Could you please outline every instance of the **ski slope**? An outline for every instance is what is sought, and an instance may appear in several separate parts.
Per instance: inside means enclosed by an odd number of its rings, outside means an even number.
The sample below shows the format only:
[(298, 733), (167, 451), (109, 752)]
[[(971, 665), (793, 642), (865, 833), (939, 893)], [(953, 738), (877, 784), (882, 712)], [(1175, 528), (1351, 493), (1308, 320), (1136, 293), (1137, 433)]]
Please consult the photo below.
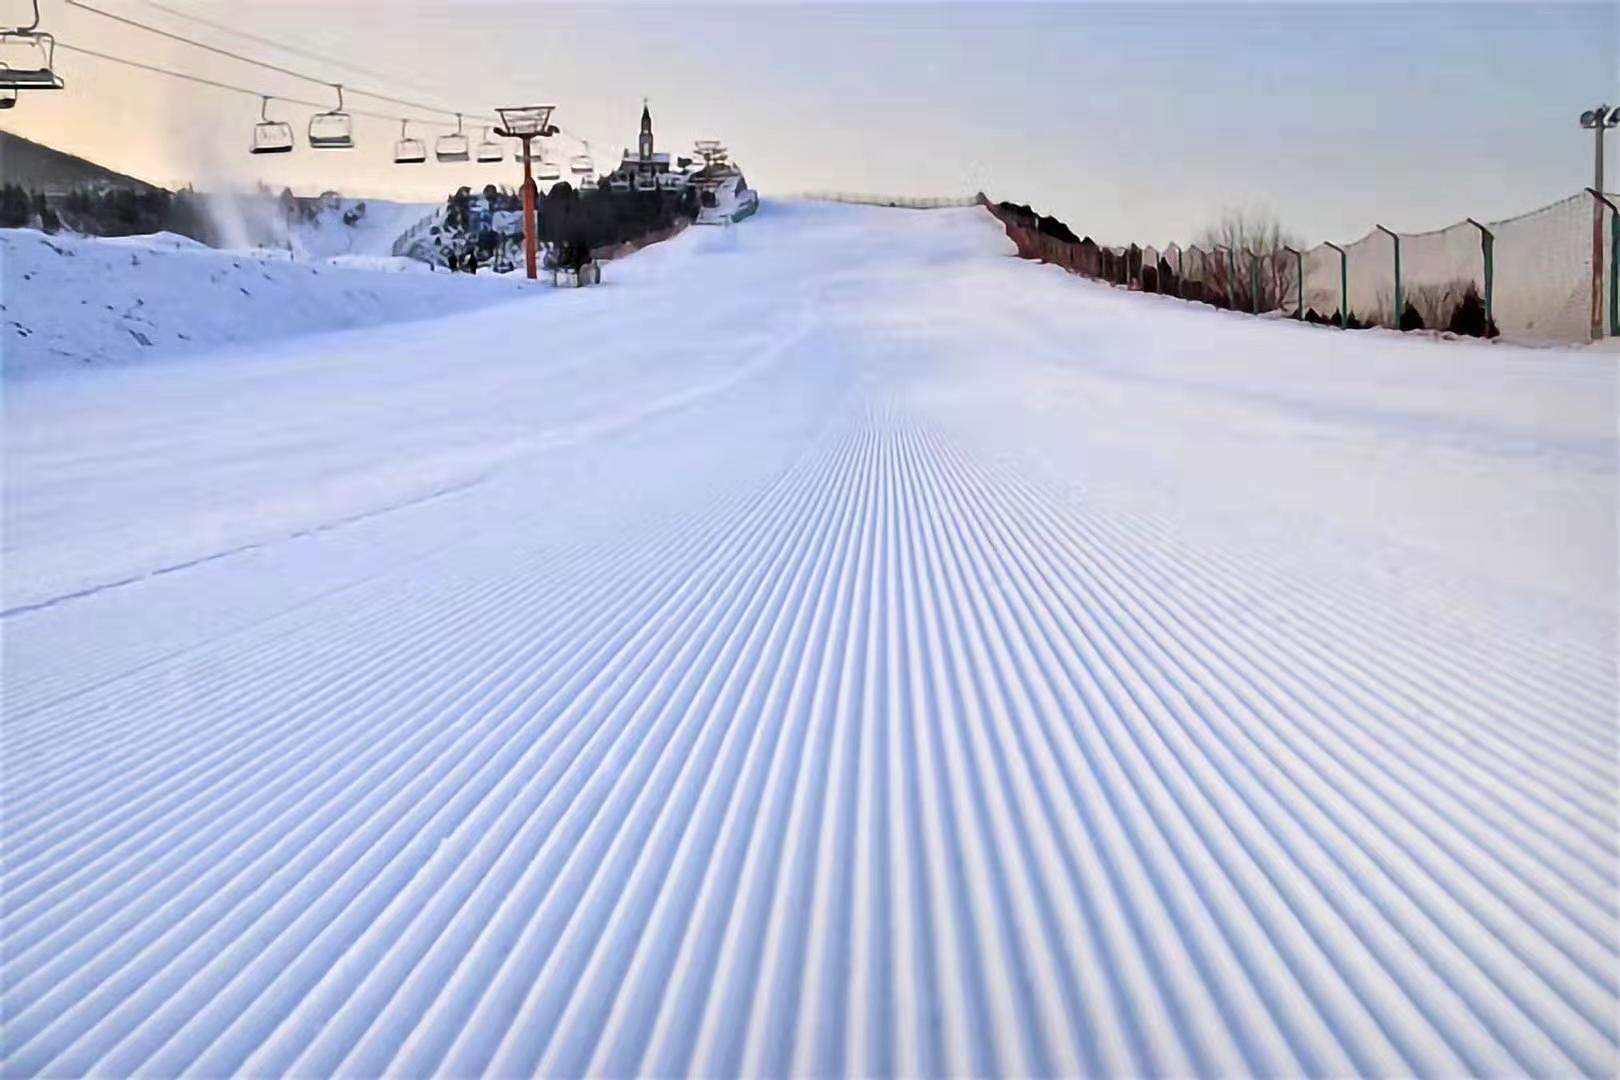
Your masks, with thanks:
[(1019, 260), (988, 214), (770, 202), (745, 226), (687, 232), (610, 267), (603, 288), (531, 293), (499, 307), (6, 382), (1, 1066), (6, 1075), (1257, 1074), (1607, 1074), (1617, 1068), (1615, 354), (1475, 345), (1283, 325), (1121, 292)]

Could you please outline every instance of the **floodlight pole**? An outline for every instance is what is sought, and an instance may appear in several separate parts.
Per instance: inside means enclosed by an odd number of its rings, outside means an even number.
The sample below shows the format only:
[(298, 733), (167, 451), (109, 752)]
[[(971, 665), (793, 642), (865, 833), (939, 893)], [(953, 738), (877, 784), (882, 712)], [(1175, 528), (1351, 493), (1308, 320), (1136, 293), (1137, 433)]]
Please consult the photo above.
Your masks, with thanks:
[[(1593, 212), (1592, 245), (1592, 282), (1590, 334), (1592, 341), (1602, 337), (1602, 291), (1603, 237), (1602, 233), (1603, 205), (1595, 201)], [(1594, 181), (1591, 190), (1601, 193), (1604, 189), (1604, 133), (1607, 128), (1620, 125), (1620, 107), (1611, 108), (1605, 103), (1581, 115), (1580, 122), (1583, 127), (1593, 130), (1595, 139)]]
[[(1607, 207), (1610, 212), (1611, 231), (1607, 278), (1609, 285), (1609, 333), (1611, 337), (1620, 336), (1620, 209), (1598, 189), (1587, 189), (1600, 205), (1598, 211), (1601, 220), (1602, 207)], [(1599, 279), (1595, 273), (1594, 284)]]

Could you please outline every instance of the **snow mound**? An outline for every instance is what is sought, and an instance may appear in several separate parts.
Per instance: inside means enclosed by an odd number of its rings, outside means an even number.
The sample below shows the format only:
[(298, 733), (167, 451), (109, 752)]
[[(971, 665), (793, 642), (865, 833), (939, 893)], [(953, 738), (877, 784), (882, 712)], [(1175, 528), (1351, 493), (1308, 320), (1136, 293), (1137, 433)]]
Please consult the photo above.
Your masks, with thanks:
[(425, 266), (384, 253), (340, 255), (313, 261), (292, 260), (285, 252), (220, 252), (172, 234), (108, 239), (51, 236), (28, 230), (0, 230), (0, 333), (4, 339), (3, 374), (8, 380), (92, 364), (123, 364), (309, 333), (429, 318), (506, 301), (523, 295), (528, 283), (517, 279), (429, 273)]
[(96, 238), (99, 242), (113, 247), (153, 251), (185, 251), (192, 252), (213, 250), (207, 245), (190, 237), (170, 232), (159, 232), (151, 234)]

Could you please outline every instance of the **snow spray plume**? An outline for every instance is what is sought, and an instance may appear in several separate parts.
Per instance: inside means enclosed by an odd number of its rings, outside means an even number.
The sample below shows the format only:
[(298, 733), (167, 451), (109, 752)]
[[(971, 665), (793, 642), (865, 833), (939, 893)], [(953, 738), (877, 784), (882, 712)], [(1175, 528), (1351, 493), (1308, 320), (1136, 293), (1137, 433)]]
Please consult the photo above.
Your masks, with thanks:
[(275, 194), (266, 189), (249, 190), (238, 158), (225, 156), (216, 142), (205, 134), (182, 147), (182, 155), (190, 164), (190, 181), (196, 192), (197, 207), (205, 219), (210, 242), (219, 248), (287, 248), (287, 224), (282, 204)]

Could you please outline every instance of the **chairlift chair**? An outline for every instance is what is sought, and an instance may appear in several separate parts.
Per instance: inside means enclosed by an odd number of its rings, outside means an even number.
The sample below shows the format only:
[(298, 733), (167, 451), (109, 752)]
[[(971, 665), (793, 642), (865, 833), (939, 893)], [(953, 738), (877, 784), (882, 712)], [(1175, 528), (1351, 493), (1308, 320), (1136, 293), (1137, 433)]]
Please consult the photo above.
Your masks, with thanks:
[(471, 156), (470, 149), (470, 141), (463, 131), (461, 114), (457, 114), (457, 129), (455, 133), (440, 136), (435, 143), (435, 155), (438, 161), (448, 163), (469, 161)]
[(534, 176), (537, 182), (555, 182), (561, 178), (561, 169), (557, 163), (542, 160), (535, 165)]
[(18, 66), (8, 61), (0, 64), (0, 91), (9, 96), (10, 102), (0, 108), (9, 108), (15, 105), (16, 90), (59, 90), (64, 88), (64, 80), (54, 72), (55, 39), (52, 35), (38, 30), (40, 16), (38, 0), (32, 0), (32, 21), (25, 26), (0, 28), (0, 46), (25, 46), (38, 50), (39, 66)]
[(295, 139), (291, 125), (283, 121), (272, 121), (267, 114), (270, 97), (263, 97), (261, 103), (261, 120), (254, 125), (250, 147), (250, 153), (257, 155), (287, 153), (293, 151)]
[[(15, 107), (17, 100), (17, 90), (8, 88), (0, 91), (0, 110), (10, 109)], [(9, 67), (0, 61), (0, 73), (3, 73)]]
[(582, 153), (572, 157), (570, 161), (570, 170), (574, 175), (582, 177), (594, 172), (594, 162), (589, 153)]
[(610, 181), (610, 186), (611, 190), (617, 193), (623, 193), (631, 190), (631, 186), (630, 182), (627, 178), (620, 176), (613, 176)]
[(408, 122), (402, 119), (400, 139), (395, 143), (394, 164), (421, 164), (427, 161), (427, 147), (424, 140), (409, 137), (407, 131)]
[(505, 154), (504, 147), (502, 143), (490, 137), (489, 130), (486, 126), (483, 130), (483, 137), (477, 148), (476, 159), (479, 163), (489, 164), (503, 162)]
[(654, 175), (644, 174), (635, 176), (634, 183), (635, 190), (642, 192), (658, 191), (658, 178)]
[(315, 149), (330, 150), (345, 150), (354, 148), (352, 116), (344, 110), (342, 85), (333, 84), (337, 94), (338, 103), (335, 109), (313, 115), (310, 120), (307, 135), (310, 146)]

